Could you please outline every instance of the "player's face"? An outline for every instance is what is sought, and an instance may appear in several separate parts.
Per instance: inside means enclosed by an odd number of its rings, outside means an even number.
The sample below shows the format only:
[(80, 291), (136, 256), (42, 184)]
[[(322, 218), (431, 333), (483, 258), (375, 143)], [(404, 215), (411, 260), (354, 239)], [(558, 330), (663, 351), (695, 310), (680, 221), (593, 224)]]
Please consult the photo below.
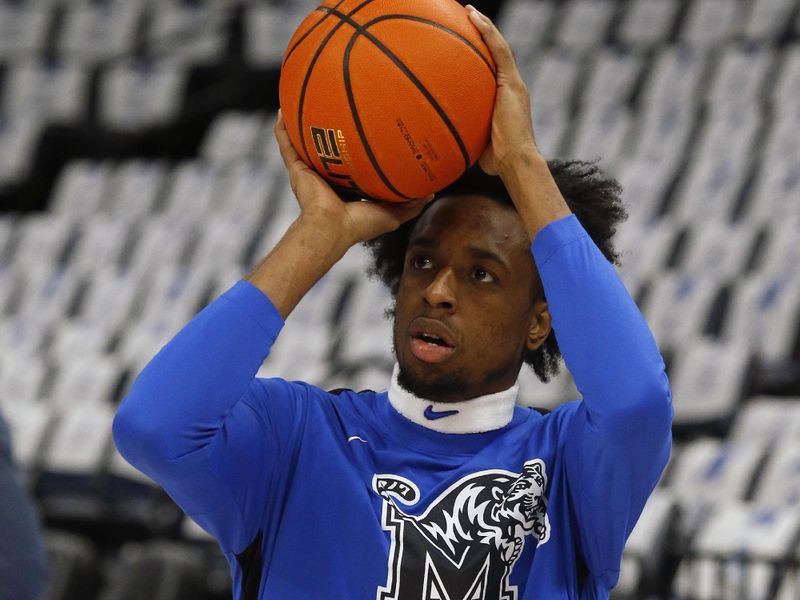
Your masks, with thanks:
[(420, 217), (411, 233), (395, 305), (394, 346), (400, 368), (399, 383), (419, 396), (438, 401), (457, 401), (503, 390), (514, 384), (526, 351), (540, 346), (549, 331), (549, 317), (530, 250), (529, 237), (515, 209), (483, 196), (472, 195), (441, 198)]

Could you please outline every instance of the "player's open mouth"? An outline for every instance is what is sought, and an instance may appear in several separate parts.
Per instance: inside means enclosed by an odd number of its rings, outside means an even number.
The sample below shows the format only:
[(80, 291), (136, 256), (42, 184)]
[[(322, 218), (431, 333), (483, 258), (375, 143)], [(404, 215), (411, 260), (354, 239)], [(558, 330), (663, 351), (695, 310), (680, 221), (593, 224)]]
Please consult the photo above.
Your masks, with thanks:
[(444, 326), (434, 320), (426, 319), (418, 319), (411, 326), (411, 352), (419, 360), (429, 363), (438, 363), (449, 357), (455, 350), (451, 335)]

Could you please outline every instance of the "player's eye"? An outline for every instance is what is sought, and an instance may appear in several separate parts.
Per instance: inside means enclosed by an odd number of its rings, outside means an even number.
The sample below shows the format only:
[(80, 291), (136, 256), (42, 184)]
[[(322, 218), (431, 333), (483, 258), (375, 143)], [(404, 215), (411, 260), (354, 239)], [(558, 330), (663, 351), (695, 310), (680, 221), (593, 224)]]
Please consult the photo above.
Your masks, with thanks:
[(417, 256), (412, 259), (412, 265), (414, 269), (428, 269), (432, 267), (432, 261), (428, 257), (424, 256)]
[(485, 269), (481, 268), (476, 268), (473, 272), (473, 276), (477, 281), (482, 282), (490, 283), (496, 281), (495, 277), (491, 273)]

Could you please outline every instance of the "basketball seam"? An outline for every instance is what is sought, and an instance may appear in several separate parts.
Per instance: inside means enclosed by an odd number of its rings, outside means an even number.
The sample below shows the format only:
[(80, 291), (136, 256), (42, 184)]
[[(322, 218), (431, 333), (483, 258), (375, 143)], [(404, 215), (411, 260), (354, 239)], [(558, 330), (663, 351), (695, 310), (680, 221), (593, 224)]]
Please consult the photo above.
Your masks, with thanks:
[(388, 189), (397, 195), (407, 199), (410, 197), (402, 193), (391, 183), (381, 168), (367, 139), (355, 102), (350, 78), (349, 63), (350, 54), (355, 42), (359, 36), (359, 32), (357, 29), (350, 39), (345, 49), (343, 57), (343, 72), (345, 89), (352, 116), (360, 139), (370, 161), (377, 174)]
[[(282, 61), (281, 70), (286, 63), (291, 55), (298, 46), (320, 25), (330, 16), (330, 13), (323, 11), (318, 7), (314, 12), (323, 12), (324, 16), (320, 19), (303, 34), (287, 51)], [(347, 0), (341, 0), (332, 8), (337, 8)]]
[[(465, 171), (470, 167), (470, 156), (463, 141), (447, 115), (432, 95), (413, 73), (392, 51), (373, 35), (366, 30), (364, 25), (358, 23), (346, 15), (328, 7), (320, 7), (324, 10), (340, 18), (341, 22), (347, 22), (357, 31), (348, 45), (353, 44), (355, 39), (360, 35), (365, 36), (398, 67), (423, 95), (438, 114), (450, 132), (459, 147), (465, 162)], [(362, 141), (367, 147), (367, 143), (362, 135)], [(355, 110), (352, 104), (350, 110)]]
[[(313, 69), (321, 53), (336, 31), (344, 25), (345, 21), (340, 19), (339, 23), (331, 29), (331, 30), (322, 41), (312, 57), (301, 88), (300, 97), (298, 104), (298, 123), (299, 135), (303, 150), (307, 159), (307, 164), (312, 165), (313, 163), (305, 139), (303, 128), (303, 110), (306, 92)], [(347, 15), (353, 15), (367, 5), (375, 0), (365, 0)], [(331, 10), (326, 7), (320, 7), (316, 10)]]
[(394, 19), (405, 20), (409, 20), (432, 26), (452, 35), (467, 45), (470, 49), (474, 51), (487, 67), (495, 79), (496, 77), (496, 71), (489, 61), (479, 48), (468, 39), (457, 32), (435, 21), (413, 15), (397, 14), (388, 14), (376, 18), (364, 25), (365, 28), (386, 20)]

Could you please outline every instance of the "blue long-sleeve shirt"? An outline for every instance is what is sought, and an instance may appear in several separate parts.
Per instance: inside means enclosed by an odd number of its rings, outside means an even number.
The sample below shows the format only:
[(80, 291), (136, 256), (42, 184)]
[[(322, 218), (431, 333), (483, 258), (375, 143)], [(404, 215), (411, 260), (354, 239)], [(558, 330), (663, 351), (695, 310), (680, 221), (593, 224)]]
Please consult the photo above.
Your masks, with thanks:
[(268, 297), (243, 280), (197, 315), (145, 368), (122, 405), (114, 422), (114, 438), (122, 454), (135, 466), (160, 483), (185, 512), (217, 538), (232, 567), (235, 598), (404, 600), (408, 598), (490, 599), (605, 598), (617, 580), (624, 543), (666, 463), (670, 449), (671, 403), (663, 362), (643, 318), (614, 271), (573, 215), (548, 225), (536, 236), (532, 250), (548, 301), (557, 341), (584, 399), (562, 405), (547, 415), (517, 405), (508, 425), (486, 433), (446, 434), (425, 428), (401, 416), (388, 401), (387, 392), (327, 392), (305, 383), (254, 377), (284, 323)]

